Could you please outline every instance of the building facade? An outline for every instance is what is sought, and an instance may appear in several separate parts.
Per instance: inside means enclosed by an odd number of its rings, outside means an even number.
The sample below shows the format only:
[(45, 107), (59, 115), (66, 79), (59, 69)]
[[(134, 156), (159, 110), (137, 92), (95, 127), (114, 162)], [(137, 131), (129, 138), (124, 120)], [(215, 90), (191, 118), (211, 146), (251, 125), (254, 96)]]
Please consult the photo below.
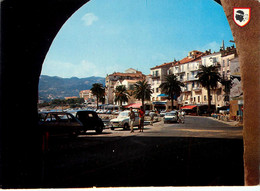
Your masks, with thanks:
[(91, 90), (83, 90), (79, 92), (79, 94), (80, 98), (84, 98), (85, 102), (85, 103), (90, 102), (95, 102), (96, 101), (96, 97), (93, 95)]
[(167, 100), (166, 95), (163, 94), (160, 88), (160, 85), (164, 82), (165, 82), (166, 75), (168, 75), (169, 70), (176, 61), (173, 62), (165, 63), (161, 65), (157, 66), (154, 67), (150, 69), (150, 76), (151, 76), (150, 80), (152, 93), (151, 97), (152, 109), (160, 111), (161, 110), (165, 110), (169, 107), (170, 103)]
[(178, 80), (184, 83), (185, 86), (181, 88), (182, 91), (180, 96), (177, 98), (177, 102), (174, 102), (174, 106), (177, 108), (188, 105), (201, 106), (208, 104), (208, 99), (210, 99), (212, 105), (218, 108), (229, 105), (229, 95), (225, 94), (223, 85), (219, 82), (216, 88), (211, 90), (211, 94), (208, 98), (207, 91), (199, 82), (197, 76), (201, 65), (208, 66), (217, 66), (220, 74), (223, 79), (227, 80), (231, 80), (230, 65), (230, 61), (236, 57), (236, 50), (234, 46), (225, 48), (224, 47), (218, 52), (211, 53), (211, 51), (199, 52), (201, 51), (194, 50), (188, 53), (188, 56), (178, 61), (171, 62), (167, 63), (154, 67), (150, 69), (152, 78), (152, 84), (151, 84), (153, 92), (151, 100), (155, 109), (157, 104), (164, 105), (165, 110), (170, 109), (170, 101), (166, 99), (166, 95), (162, 93), (159, 87), (165, 80), (166, 75), (172, 74), (176, 75)]
[(106, 98), (106, 104), (115, 104), (114, 101), (114, 93), (116, 86), (120, 85), (124, 85), (121, 83), (124, 83), (127, 87), (132, 88), (133, 82), (134, 82), (145, 79), (147, 77), (139, 71), (131, 68), (129, 68), (124, 73), (116, 72), (112, 73), (114, 74), (107, 75), (106, 80), (105, 87), (106, 85), (106, 95), (105, 100)]

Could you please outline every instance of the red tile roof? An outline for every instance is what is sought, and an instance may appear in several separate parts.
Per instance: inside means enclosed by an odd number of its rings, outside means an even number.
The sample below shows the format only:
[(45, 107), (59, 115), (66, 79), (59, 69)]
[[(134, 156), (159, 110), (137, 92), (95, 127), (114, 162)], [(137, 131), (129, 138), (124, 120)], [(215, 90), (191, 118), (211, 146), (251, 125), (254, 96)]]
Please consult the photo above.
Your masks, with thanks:
[(164, 67), (171, 66), (176, 62), (168, 62), (170, 63), (165, 63), (158, 66), (156, 66), (152, 68), (149, 69), (152, 69), (150, 70)]

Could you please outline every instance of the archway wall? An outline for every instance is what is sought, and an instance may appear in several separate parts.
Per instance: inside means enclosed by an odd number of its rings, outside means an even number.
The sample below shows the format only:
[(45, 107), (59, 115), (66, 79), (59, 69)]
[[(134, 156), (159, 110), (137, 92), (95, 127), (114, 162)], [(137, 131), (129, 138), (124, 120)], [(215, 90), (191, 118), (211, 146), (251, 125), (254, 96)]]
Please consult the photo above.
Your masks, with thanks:
[[(18, 188), (39, 187), (42, 173), (41, 169), (42, 165), (41, 157), (41, 140), (40, 133), (37, 129), (37, 115), (38, 83), (41, 70), (42, 64), (51, 44), (57, 33), (65, 22), (74, 12), (89, 0), (4, 0), (1, 3), (1, 75), (0, 81), (1, 85), (0, 100), (1, 108), (0, 112), (1, 144), (1, 161), (4, 165), (3, 169), (4, 179), (0, 183), (6, 188)], [(236, 44), (240, 58), (242, 73), (245, 103), (244, 107), (245, 113), (245, 129), (244, 133), (245, 151), (245, 176), (246, 184), (251, 185), (258, 184), (259, 176), (258, 166), (259, 162), (259, 98), (259, 54), (259, 29), (260, 25), (259, 20), (260, 16), (259, 3), (255, 0), (222, 0), (221, 2), (227, 16)], [(240, 6), (252, 7), (252, 19), (248, 25), (242, 29), (237, 26), (233, 23), (233, 6), (242, 7)]]
[(1, 162), (3, 165), (0, 171), (3, 175), (3, 179), (0, 178), (0, 184), (5, 188), (18, 188), (39, 187), (42, 175), (41, 152), (41, 134), (37, 126), (38, 121), (37, 118), (38, 84), (43, 62), (51, 44), (56, 35), (62, 26), (72, 14), (89, 0), (5, 0), (1, 2), (1, 76), (0, 81), (1, 85), (0, 100), (1, 108), (0, 106), (1, 150)]
[[(243, 133), (244, 143), (244, 155), (245, 185), (258, 185), (259, 183), (260, 145), (259, 136), (260, 138), (260, 40), (260, 2), (256, 0), (220, 0), (232, 31), (238, 53), (241, 71), (242, 85), (243, 90), (244, 94), (244, 125)], [(243, 27), (238, 27), (233, 20), (233, 7), (251, 7), (251, 20), (247, 25)]]

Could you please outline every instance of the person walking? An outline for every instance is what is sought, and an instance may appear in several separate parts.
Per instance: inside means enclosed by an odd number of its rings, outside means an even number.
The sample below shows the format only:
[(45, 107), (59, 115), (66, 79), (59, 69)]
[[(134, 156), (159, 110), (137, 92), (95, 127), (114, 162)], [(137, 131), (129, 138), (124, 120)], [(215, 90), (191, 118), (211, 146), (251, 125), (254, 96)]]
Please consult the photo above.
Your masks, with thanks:
[(143, 108), (143, 106), (141, 106), (139, 112), (139, 125), (140, 131), (138, 132), (143, 132), (144, 126), (144, 120), (145, 112)]
[(135, 114), (132, 108), (133, 107), (130, 107), (130, 111), (128, 115), (129, 115), (129, 122), (131, 130), (131, 134), (132, 133), (134, 132), (133, 128), (135, 119)]
[(150, 112), (150, 125), (153, 126), (154, 114), (154, 112)]

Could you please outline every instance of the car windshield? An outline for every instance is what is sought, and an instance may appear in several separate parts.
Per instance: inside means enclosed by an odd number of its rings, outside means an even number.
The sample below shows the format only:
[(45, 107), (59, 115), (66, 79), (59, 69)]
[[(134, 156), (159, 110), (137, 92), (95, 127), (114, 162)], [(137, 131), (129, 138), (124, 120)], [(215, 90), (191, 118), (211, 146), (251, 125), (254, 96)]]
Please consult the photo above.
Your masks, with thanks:
[(128, 117), (128, 113), (130, 112), (123, 112), (119, 113), (119, 116), (117, 117)]
[(166, 116), (175, 116), (176, 114), (176, 112), (169, 112), (171, 113), (166, 113)]

